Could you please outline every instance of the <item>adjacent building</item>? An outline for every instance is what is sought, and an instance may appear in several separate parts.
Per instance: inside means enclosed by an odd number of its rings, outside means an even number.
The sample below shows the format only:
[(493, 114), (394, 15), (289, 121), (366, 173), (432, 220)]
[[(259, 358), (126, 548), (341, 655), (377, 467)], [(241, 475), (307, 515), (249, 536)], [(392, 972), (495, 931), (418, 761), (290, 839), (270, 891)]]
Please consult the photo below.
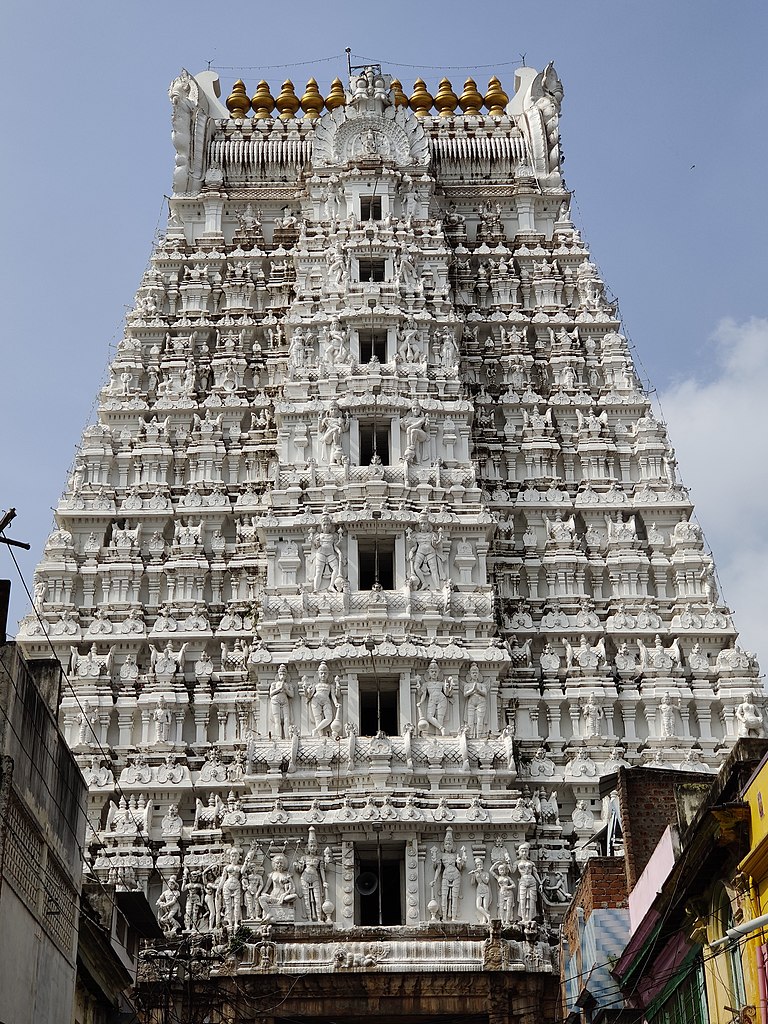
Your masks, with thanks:
[(60, 718), (88, 782), (92, 871), (101, 881), (148, 894), (166, 939), (145, 961), (146, 1006), (247, 1021), (257, 1014), (339, 1020), (371, 1015), (532, 1022), (557, 1017), (559, 925), (583, 866), (619, 836), (600, 781), (633, 764), (712, 775), (736, 737), (763, 731), (755, 661), (739, 648), (665, 431), (637, 375), (616, 311), (570, 213), (560, 154), (561, 82), (552, 67), (518, 69), (509, 95), (494, 76), (483, 94), (469, 78), (458, 95), (444, 78), (432, 95), (420, 78), (410, 96), (378, 66), (354, 69), (323, 97), (314, 78), (299, 97), (288, 80), (274, 97), (263, 80), (251, 95), (239, 80), (223, 105), (215, 73), (181, 74), (169, 87), (175, 160), (168, 225), (144, 275), (99, 401), (98, 420), (87, 428), (35, 577), (35, 612), (23, 624), (18, 641), (30, 659), (46, 657), (51, 643), (70, 670)]

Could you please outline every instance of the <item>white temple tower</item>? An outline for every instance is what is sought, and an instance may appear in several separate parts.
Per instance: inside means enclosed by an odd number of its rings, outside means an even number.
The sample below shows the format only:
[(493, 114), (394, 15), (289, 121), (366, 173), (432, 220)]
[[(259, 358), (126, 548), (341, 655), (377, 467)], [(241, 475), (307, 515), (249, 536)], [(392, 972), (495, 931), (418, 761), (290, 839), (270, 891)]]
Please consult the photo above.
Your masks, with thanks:
[(511, 100), (494, 78), (483, 98), (470, 78), (459, 98), (444, 79), (433, 98), (419, 79), (411, 97), (377, 67), (362, 69), (323, 100), (313, 79), (300, 100), (287, 82), (275, 101), (263, 81), (251, 101), (239, 82), (223, 107), (215, 74), (181, 75), (170, 87), (176, 157), (168, 226), (141, 284), (92, 426), (87, 429), (36, 575), (36, 613), (26, 617), (18, 640), (31, 658), (50, 654), (41, 621), (72, 679), (61, 703), (62, 722), (90, 782), (95, 874), (147, 890), (173, 949), (186, 936), (211, 959), (206, 969), (230, 1004), (272, 974), (290, 1017), (486, 1015), (495, 1022), (537, 1020), (556, 996), (557, 926), (580, 864), (604, 846), (600, 782), (623, 764), (650, 764), (712, 773), (736, 735), (762, 732), (755, 663), (739, 649), (663, 425), (654, 418), (597, 270), (569, 215), (559, 149), (560, 81), (552, 68), (518, 70)]

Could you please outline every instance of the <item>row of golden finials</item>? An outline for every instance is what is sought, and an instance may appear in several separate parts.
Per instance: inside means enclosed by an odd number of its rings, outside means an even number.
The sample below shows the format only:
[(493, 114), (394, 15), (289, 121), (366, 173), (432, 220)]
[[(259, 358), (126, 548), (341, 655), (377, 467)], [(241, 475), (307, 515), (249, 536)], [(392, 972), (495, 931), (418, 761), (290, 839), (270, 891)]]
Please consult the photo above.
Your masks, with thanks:
[[(271, 118), (273, 109), (277, 108), (279, 120), (289, 120), (295, 118), (300, 107), (304, 111), (303, 118), (310, 120), (318, 118), (324, 108), (330, 111), (346, 103), (345, 91), (340, 78), (334, 78), (328, 96), (323, 99), (315, 78), (310, 78), (303, 95), (299, 98), (290, 79), (285, 81), (278, 96), (274, 98), (266, 81), (260, 81), (253, 96), (249, 98), (243, 80), (236, 81), (225, 103), (233, 119), (245, 119), (252, 108), (254, 120)], [(477, 116), (484, 104), (490, 116), (501, 117), (509, 100), (497, 77), (492, 76), (485, 95), (481, 94), (472, 78), (467, 79), (460, 97), (456, 95), (448, 78), (443, 78), (434, 97), (427, 91), (425, 82), (419, 77), (414, 84), (414, 90), (410, 98), (404, 94), (400, 80), (392, 79), (391, 94), (396, 106), (409, 106), (418, 118), (429, 115), (433, 105), (441, 117), (453, 116), (458, 105), (464, 115)]]

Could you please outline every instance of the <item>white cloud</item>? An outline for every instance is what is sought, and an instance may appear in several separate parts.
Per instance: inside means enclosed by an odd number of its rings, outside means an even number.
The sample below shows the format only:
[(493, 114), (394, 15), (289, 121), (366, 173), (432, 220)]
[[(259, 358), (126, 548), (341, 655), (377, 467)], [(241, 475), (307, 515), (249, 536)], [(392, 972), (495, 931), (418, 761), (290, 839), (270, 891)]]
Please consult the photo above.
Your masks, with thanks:
[(768, 319), (754, 318), (741, 324), (730, 320), (721, 321), (705, 354), (702, 372), (674, 386), (659, 396), (672, 442), (676, 447), (682, 480), (690, 490), (698, 519), (713, 550), (725, 602), (733, 609), (742, 647), (759, 653), (762, 671), (768, 670), (768, 447), (764, 439), (768, 409)]

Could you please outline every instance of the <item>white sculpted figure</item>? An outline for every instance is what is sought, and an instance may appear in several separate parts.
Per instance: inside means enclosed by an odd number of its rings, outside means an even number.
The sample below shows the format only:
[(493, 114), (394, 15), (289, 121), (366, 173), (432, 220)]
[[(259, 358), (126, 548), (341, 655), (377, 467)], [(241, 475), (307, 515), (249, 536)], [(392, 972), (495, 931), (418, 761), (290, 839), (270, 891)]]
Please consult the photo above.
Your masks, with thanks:
[(469, 876), (476, 888), (476, 899), (475, 904), (480, 922), (484, 924), (489, 924), (491, 920), (489, 908), (491, 895), (490, 886), (490, 874), (484, 870), (484, 862), (482, 857), (474, 857), (474, 869), (469, 872)]
[(406, 460), (419, 462), (423, 460), (423, 452), (422, 445), (429, 439), (429, 416), (422, 408), (419, 402), (414, 402), (409, 416), (402, 421), (406, 431), (406, 447), (404, 455)]
[(763, 735), (763, 715), (754, 703), (755, 695), (751, 691), (735, 709), (735, 715), (737, 723), (737, 732), (739, 737), (759, 737)]
[(416, 530), (407, 529), (406, 534), (409, 544), (408, 559), (412, 574), (418, 582), (418, 589), (439, 589), (442, 581), (441, 565), (441, 549), (443, 538), (443, 532), (441, 527), (435, 534), (426, 511), (421, 513)]
[(453, 921), (457, 920), (461, 895), (461, 872), (465, 866), (467, 857), (465, 848), (455, 851), (452, 828), (447, 827), (442, 852), (436, 847), (432, 848), (432, 861), (435, 867), (433, 879), (430, 885), (434, 897), (439, 882), (440, 890), (440, 908), (443, 921)]
[(314, 735), (327, 736), (332, 725), (340, 710), (340, 684), (337, 676), (335, 683), (331, 682), (327, 664), (323, 662), (318, 666), (316, 682), (306, 682), (304, 686), (304, 695), (309, 703), (309, 707), (315, 724), (313, 731)]
[(270, 685), (269, 693), (270, 705), (270, 710), (275, 737), (281, 739), (289, 739), (291, 722), (291, 700), (295, 695), (295, 688), (288, 676), (286, 665), (281, 664), (277, 671), (276, 677)]
[(323, 920), (323, 915), (327, 902), (327, 893), (328, 887), (325, 870), (326, 865), (330, 859), (330, 850), (326, 850), (324, 854), (319, 854), (315, 829), (310, 827), (305, 854), (297, 858), (294, 862), (293, 868), (299, 874), (303, 901), (307, 921), (319, 922)]
[(327, 451), (327, 457), (330, 465), (337, 465), (341, 464), (343, 453), (341, 440), (343, 435), (349, 428), (349, 416), (340, 412), (337, 402), (333, 401), (330, 410), (321, 417), (319, 427), (319, 437), (322, 444)]
[(594, 695), (590, 694), (582, 706), (582, 714), (584, 721), (584, 734), (585, 738), (592, 738), (600, 735), (600, 722), (604, 715), (603, 709), (596, 701)]
[(517, 886), (512, 876), (512, 870), (508, 852), (504, 850), (504, 858), (493, 863), (490, 870), (497, 883), (498, 891), (499, 916), (503, 927), (509, 927), (514, 921), (514, 899)]
[(430, 724), (440, 735), (445, 735), (446, 731), (444, 725), (449, 703), (452, 697), (454, 688), (453, 678), (449, 676), (444, 683), (437, 662), (433, 659), (429, 664), (425, 681), (419, 675), (415, 676), (417, 705), (420, 710), (419, 730), (423, 732), (427, 731)]
[(242, 881), (243, 868), (241, 864), (241, 856), (239, 848), (233, 846), (229, 852), (228, 857), (219, 880), (222, 918), (233, 933), (239, 926), (242, 919), (243, 888)]
[(310, 529), (308, 539), (313, 565), (312, 590), (316, 593), (320, 591), (324, 582), (328, 588), (337, 588), (338, 582), (343, 578), (342, 569), (343, 560), (341, 548), (342, 529), (334, 530), (330, 515), (324, 514), (321, 518), (318, 530)]
[(518, 904), (520, 920), (524, 923), (533, 922), (536, 918), (537, 907), (540, 879), (534, 863), (530, 859), (530, 844), (523, 843), (518, 846), (517, 861), (517, 867), (520, 877), (518, 893)]
[(669, 692), (666, 692), (661, 699), (659, 708), (660, 724), (660, 734), (662, 738), (671, 738), (676, 735), (674, 705)]
[(465, 709), (465, 719), (471, 738), (479, 738), (485, 734), (488, 697), (488, 686), (484, 681), (477, 665), (473, 663), (469, 670), (463, 691), (466, 702)]
[(337, 364), (348, 364), (350, 361), (350, 354), (347, 342), (347, 336), (346, 331), (342, 328), (339, 319), (334, 319), (327, 333), (327, 341), (325, 351), (325, 358), (327, 362), (333, 366)]
[(172, 876), (168, 880), (165, 888), (156, 902), (158, 913), (158, 923), (167, 936), (174, 935), (181, 931), (182, 926), (180, 893), (179, 884), (176, 878)]
[(266, 885), (258, 900), (264, 916), (267, 920), (278, 917), (286, 919), (286, 914), (292, 921), (294, 914), (293, 905), (297, 897), (295, 887), (288, 869), (288, 861), (283, 853), (278, 853), (271, 858), (272, 869), (268, 876)]
[(166, 698), (161, 696), (151, 716), (154, 723), (155, 731), (155, 743), (167, 743), (169, 740), (171, 721), (171, 713), (167, 705)]

